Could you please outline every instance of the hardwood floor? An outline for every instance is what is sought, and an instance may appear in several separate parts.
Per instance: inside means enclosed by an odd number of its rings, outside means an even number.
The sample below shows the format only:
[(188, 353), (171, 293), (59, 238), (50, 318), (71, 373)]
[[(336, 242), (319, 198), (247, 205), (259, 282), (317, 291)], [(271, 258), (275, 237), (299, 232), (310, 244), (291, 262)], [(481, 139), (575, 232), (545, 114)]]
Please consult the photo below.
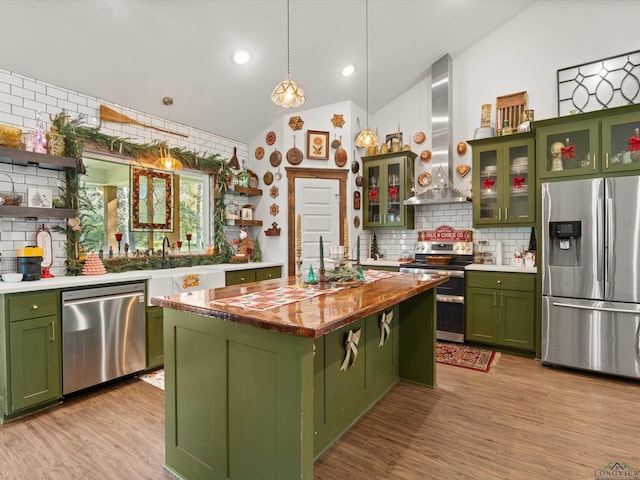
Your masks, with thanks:
[[(640, 382), (541, 366), (533, 359), (502, 354), (493, 373), (488, 374), (438, 364), (438, 388), (434, 391), (402, 381), (314, 464), (315, 480), (355, 479), (385, 479), (412, 480), (435, 479), (594, 479), (594, 472), (611, 462), (619, 461), (640, 468), (640, 416), (637, 412), (640, 396)], [(70, 401), (42, 412), (0, 426), (0, 479), (66, 479), (172, 479), (162, 468), (164, 457), (163, 392), (141, 381), (130, 380), (123, 383)]]

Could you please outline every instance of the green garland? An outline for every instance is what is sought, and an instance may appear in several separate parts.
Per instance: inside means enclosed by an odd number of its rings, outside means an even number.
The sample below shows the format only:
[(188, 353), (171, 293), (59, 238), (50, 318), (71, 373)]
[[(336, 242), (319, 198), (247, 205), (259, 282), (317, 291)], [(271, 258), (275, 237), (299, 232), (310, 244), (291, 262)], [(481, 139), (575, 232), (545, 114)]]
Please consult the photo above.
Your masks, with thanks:
[[(225, 210), (224, 195), (227, 190), (226, 178), (234, 174), (227, 164), (217, 153), (202, 155), (179, 147), (169, 148), (166, 141), (156, 141), (149, 143), (138, 144), (130, 142), (129, 139), (111, 136), (100, 132), (98, 128), (86, 126), (86, 116), (82, 114), (72, 120), (64, 109), (51, 119), (51, 129), (65, 138), (65, 156), (76, 159), (76, 169), (66, 169), (66, 186), (61, 193), (64, 201), (64, 208), (78, 209), (81, 205), (79, 177), (86, 172), (82, 160), (85, 145), (88, 143), (114, 153), (140, 161), (156, 159), (164, 151), (169, 151), (170, 155), (177, 159), (187, 168), (213, 173), (216, 179), (215, 189), (214, 232), (214, 243), (217, 252), (216, 259), (211, 263), (225, 263), (232, 257), (232, 249), (226, 240), (225, 231)], [(76, 246), (79, 244), (81, 233), (68, 226), (57, 229), (67, 234), (67, 275), (81, 275), (82, 263), (77, 258)]]

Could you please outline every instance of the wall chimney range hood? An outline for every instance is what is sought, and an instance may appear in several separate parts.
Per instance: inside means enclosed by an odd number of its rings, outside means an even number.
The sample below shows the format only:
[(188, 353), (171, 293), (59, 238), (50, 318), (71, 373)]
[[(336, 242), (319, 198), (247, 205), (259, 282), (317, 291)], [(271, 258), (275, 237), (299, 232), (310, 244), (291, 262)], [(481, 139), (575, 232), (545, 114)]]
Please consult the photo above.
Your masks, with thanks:
[(431, 66), (432, 86), (431, 84), (432, 106), (432, 158), (430, 162), (432, 178), (432, 182), (428, 189), (404, 201), (404, 205), (414, 205), (448, 203), (464, 202), (468, 200), (464, 194), (454, 188), (453, 177), (452, 124), (452, 59), (448, 53)]

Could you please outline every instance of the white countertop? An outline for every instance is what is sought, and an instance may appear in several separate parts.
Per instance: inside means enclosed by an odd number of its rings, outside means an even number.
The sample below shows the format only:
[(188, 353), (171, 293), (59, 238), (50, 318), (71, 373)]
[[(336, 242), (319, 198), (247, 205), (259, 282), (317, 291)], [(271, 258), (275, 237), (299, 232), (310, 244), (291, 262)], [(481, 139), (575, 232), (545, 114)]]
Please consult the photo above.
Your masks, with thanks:
[(153, 270), (141, 270), (118, 273), (109, 273), (101, 275), (57, 276), (53, 278), (47, 278), (33, 281), (9, 282), (0, 281), (0, 294), (79, 287), (145, 280), (153, 278), (172, 277), (192, 273), (209, 273), (262, 268), (284, 265), (277, 262), (260, 262), (258, 263), (221, 264)]
[(507, 265), (483, 264), (470, 264), (465, 267), (465, 270), (482, 271), (509, 272), (520, 273), (524, 273), (537, 274), (537, 267), (530, 267)]

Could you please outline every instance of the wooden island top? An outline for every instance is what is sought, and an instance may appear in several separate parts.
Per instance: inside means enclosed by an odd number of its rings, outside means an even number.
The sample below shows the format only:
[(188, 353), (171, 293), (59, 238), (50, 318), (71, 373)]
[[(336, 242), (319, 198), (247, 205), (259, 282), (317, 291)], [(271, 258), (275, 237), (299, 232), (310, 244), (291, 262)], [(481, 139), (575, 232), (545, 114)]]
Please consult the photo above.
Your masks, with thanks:
[[(322, 294), (283, 305), (261, 310), (223, 303), (231, 298), (254, 294), (257, 300), (261, 293), (268, 294), (280, 289), (288, 289), (295, 288), (296, 281), (295, 277), (286, 278), (191, 292), (171, 296), (155, 297), (150, 301), (153, 305), (185, 312), (193, 313), (257, 327), (268, 330), (314, 338), (321, 337), (354, 321), (394, 305), (433, 288), (447, 280), (446, 276), (426, 274), (407, 274), (403, 273), (365, 283), (360, 286), (329, 291)], [(319, 293), (318, 286), (306, 286), (301, 289), (310, 294)]]

